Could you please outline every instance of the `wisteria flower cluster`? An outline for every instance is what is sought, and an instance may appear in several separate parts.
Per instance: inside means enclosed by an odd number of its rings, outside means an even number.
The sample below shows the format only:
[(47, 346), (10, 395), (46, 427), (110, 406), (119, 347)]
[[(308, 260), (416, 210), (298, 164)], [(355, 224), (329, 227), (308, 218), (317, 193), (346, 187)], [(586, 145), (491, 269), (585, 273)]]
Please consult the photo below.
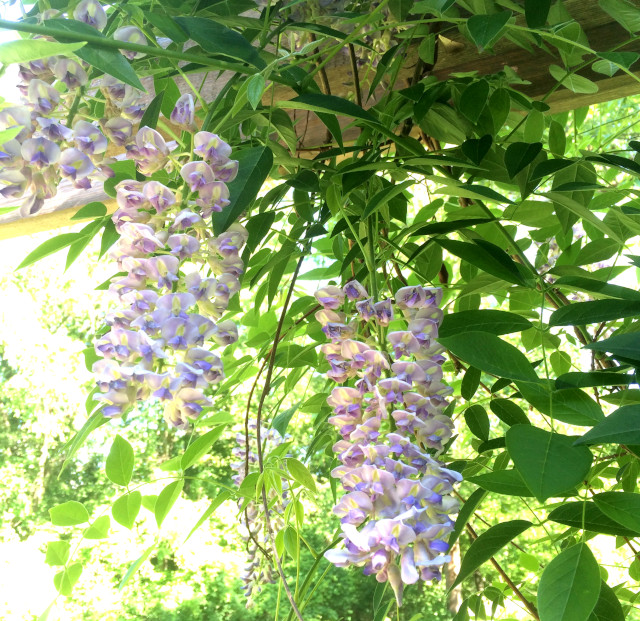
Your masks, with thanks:
[[(257, 543), (267, 545), (268, 535), (261, 507), (254, 500), (246, 504), (242, 498), (238, 501), (239, 508), (244, 507), (244, 517), (241, 521), (241, 536), (247, 548), (247, 563), (241, 575), (245, 595), (248, 599), (247, 606), (251, 605), (253, 596), (261, 591), (260, 585), (274, 582), (272, 567), (260, 553)], [(255, 444), (257, 425), (256, 420), (250, 420), (248, 426), (250, 434), (249, 439), (249, 451), (247, 455), (247, 439), (244, 433), (236, 433), (236, 445), (232, 450), (233, 457), (238, 460), (230, 465), (236, 472), (232, 479), (238, 488), (258, 460)], [(289, 503), (287, 479), (282, 479), (282, 496), (276, 497), (275, 491), (271, 491), (269, 501), (271, 522), (273, 530), (280, 530), (285, 526), (281, 516)], [(288, 436), (283, 437), (277, 430), (262, 427), (261, 434), (263, 445), (263, 452), (267, 454), (284, 442), (290, 440)]]
[[(61, 180), (66, 178), (75, 188), (84, 189), (91, 187), (92, 181), (102, 181), (114, 175), (110, 165), (113, 160), (107, 156), (108, 139), (122, 147), (132, 136), (134, 122), (140, 119), (144, 110), (142, 92), (108, 76), (102, 79), (101, 87), (107, 100), (102, 128), (72, 111), (77, 109), (74, 104), (82, 89), (90, 87), (87, 63), (61, 56), (53, 56), (19, 65), (19, 87), (23, 100), (22, 104), (9, 106), (0, 110), (0, 130), (20, 129), (18, 135), (0, 145), (0, 193), (6, 198), (29, 197), (21, 209), (24, 214), (36, 213), (47, 199), (54, 197)], [(107, 21), (105, 10), (97, 0), (82, 0), (68, 17), (87, 24), (99, 30), (105, 28)], [(118, 40), (145, 43), (146, 39), (141, 31), (133, 26), (123, 26), (114, 32), (113, 37)], [(55, 9), (49, 9), (37, 17), (42, 21), (66, 16)]]
[[(443, 292), (439, 289), (406, 286), (397, 291), (394, 302), (406, 323), (406, 330), (388, 331), (386, 341), (393, 355), (379, 350), (370, 338), (364, 341), (355, 339), (360, 325), (366, 333), (388, 327), (395, 318), (391, 300), (374, 302), (360, 283), (352, 280), (343, 287), (326, 286), (314, 294), (324, 309), (315, 314), (330, 342), (321, 347), (330, 365), (328, 376), (340, 385), (333, 389), (328, 401), (334, 412), (329, 422), (335, 426), (342, 438), (333, 447), (341, 463), (331, 474), (339, 478), (346, 493), (333, 509), (340, 518), (344, 548), (327, 551), (326, 557), (337, 566), (362, 566), (366, 575), (374, 574), (379, 582), (390, 582), (400, 606), (404, 584), (441, 579), (440, 567), (450, 560), (446, 540), (454, 525), (450, 515), (458, 511), (458, 501), (452, 497), (453, 484), (462, 479), (459, 473), (446, 468), (436, 459), (452, 435), (452, 421), (444, 412), (451, 389), (442, 383), (443, 348), (435, 341), (443, 313), (438, 306)], [(354, 304), (357, 317), (351, 318), (339, 308)]]
[[(101, 393), (97, 398), (104, 403), (103, 412), (106, 416), (120, 416), (137, 401), (155, 397), (165, 403), (164, 415), (167, 422), (179, 428), (187, 428), (211, 402), (204, 392), (208, 386), (219, 383), (224, 377), (221, 358), (206, 347), (212, 342), (223, 347), (236, 341), (239, 333), (231, 320), (220, 321), (231, 298), (240, 288), (239, 278), (245, 269), (239, 254), (248, 237), (247, 229), (236, 223), (218, 237), (213, 237), (205, 218), (228, 203), (228, 190), (224, 180), (231, 180), (237, 171), (237, 163), (229, 159), (230, 147), (208, 131), (195, 134), (196, 153), (206, 160), (186, 162), (180, 170), (186, 187), (175, 192), (158, 181), (125, 180), (116, 185), (118, 209), (111, 217), (121, 238), (109, 253), (125, 276), (111, 281), (110, 290), (122, 307), (106, 316), (110, 330), (95, 342), (96, 353), (104, 358), (93, 365)], [(167, 163), (169, 150), (162, 136), (153, 129), (144, 126), (135, 135), (135, 146), (127, 151), (141, 170), (159, 170)], [(207, 266), (209, 275), (202, 276), (201, 266)]]

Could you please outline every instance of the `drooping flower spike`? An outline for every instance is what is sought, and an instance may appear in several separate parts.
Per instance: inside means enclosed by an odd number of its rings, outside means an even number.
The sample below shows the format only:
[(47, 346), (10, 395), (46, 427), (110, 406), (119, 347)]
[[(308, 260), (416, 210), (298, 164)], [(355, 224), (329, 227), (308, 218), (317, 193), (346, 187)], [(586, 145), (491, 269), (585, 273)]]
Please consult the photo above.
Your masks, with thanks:
[(321, 347), (331, 367), (327, 375), (341, 385), (353, 380), (355, 385), (335, 387), (327, 401), (335, 413), (329, 420), (343, 438), (332, 447), (341, 463), (331, 474), (339, 478), (346, 493), (333, 510), (340, 517), (344, 547), (328, 551), (325, 556), (339, 567), (360, 566), (367, 575), (374, 574), (379, 582), (390, 582), (400, 606), (404, 584), (440, 579), (440, 567), (449, 560), (446, 539), (454, 523), (449, 515), (457, 511), (458, 503), (450, 494), (461, 475), (444, 467), (436, 458), (451, 437), (453, 423), (444, 413), (450, 388), (442, 384), (442, 356), (435, 340), (442, 313), (437, 307), (442, 292), (420, 287), (406, 287), (395, 293), (396, 305), (408, 322), (408, 329), (386, 334), (396, 363), (368, 343), (355, 340), (348, 327), (356, 325), (338, 310), (345, 298), (355, 302), (359, 319), (386, 327), (395, 315), (390, 299), (374, 303), (361, 283), (352, 280), (341, 291), (335, 286), (326, 287), (316, 292), (316, 299), (325, 307), (315, 315), (332, 342)]

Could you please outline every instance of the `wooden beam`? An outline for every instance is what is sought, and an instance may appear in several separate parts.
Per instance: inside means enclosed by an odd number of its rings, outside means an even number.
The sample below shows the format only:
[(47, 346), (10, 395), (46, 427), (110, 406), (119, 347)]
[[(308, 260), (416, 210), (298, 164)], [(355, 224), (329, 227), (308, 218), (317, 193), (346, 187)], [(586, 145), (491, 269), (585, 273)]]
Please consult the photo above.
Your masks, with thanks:
[[(545, 46), (535, 46), (530, 50), (524, 49), (504, 36), (489, 52), (479, 53), (476, 47), (458, 32), (448, 32), (439, 41), (439, 52), (437, 62), (431, 73), (442, 81), (455, 73), (475, 70), (480, 75), (489, 75), (502, 71), (505, 66), (511, 67), (520, 78), (531, 83), (513, 87), (534, 98), (544, 97), (557, 84), (549, 72), (549, 65), (562, 63), (556, 51)], [(92, 201), (104, 201), (110, 210), (115, 209), (115, 202), (104, 194), (100, 186), (88, 191), (60, 190), (58, 196), (49, 200), (38, 214), (22, 217), (18, 211), (0, 216), (0, 240), (72, 224), (69, 219), (78, 208)], [(640, 93), (640, 72), (634, 73), (635, 78), (623, 73), (610, 77), (587, 68), (578, 73), (598, 84), (598, 92), (591, 94), (576, 94), (563, 87), (558, 88), (545, 100), (551, 107), (551, 114)], [(611, 49), (630, 36), (628, 32), (599, 7), (595, 0), (567, 0), (563, 3), (571, 16), (578, 21), (591, 45), (599, 50)], [(314, 113), (301, 111), (289, 111), (294, 119), (300, 149), (298, 156), (309, 157), (316, 155), (320, 146), (326, 144), (327, 130)], [(346, 50), (336, 55), (326, 67), (326, 77), (333, 95), (354, 99), (355, 83), (350, 57)], [(398, 75), (397, 86), (402, 87), (408, 86), (419, 61), (417, 48), (409, 51)], [(380, 85), (371, 99), (366, 99), (373, 73), (365, 68), (361, 68), (358, 75), (363, 93), (364, 108), (373, 105), (385, 92), (388, 85)], [(230, 76), (217, 77), (205, 83), (202, 94), (207, 101), (213, 101)], [(273, 97), (275, 102), (290, 99), (296, 95), (292, 90), (276, 85), (274, 93), (268, 92), (264, 100), (265, 105), (270, 105)], [(344, 140), (352, 140), (360, 133), (356, 127), (345, 131)], [(619, 50), (640, 52), (640, 40)], [(0, 202), (0, 208), (16, 204), (12, 200)], [(151, 81), (145, 81), (151, 98), (152, 94)], [(340, 119), (343, 126), (348, 125), (348, 119)], [(182, 83), (181, 90), (187, 93), (188, 87)], [(524, 21), (520, 16), (516, 23), (522, 25)], [(193, 83), (200, 83), (196, 74)]]

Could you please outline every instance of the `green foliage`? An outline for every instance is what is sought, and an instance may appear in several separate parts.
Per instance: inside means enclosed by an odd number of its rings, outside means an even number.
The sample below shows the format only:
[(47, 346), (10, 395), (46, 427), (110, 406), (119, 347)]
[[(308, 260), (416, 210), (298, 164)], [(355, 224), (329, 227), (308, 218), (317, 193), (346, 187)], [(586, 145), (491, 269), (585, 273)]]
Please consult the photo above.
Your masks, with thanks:
[[(634, 71), (639, 57), (622, 37), (612, 45), (587, 38), (569, 2), (488, 0), (355, 1), (336, 9), (323, 2), (270, 3), (258, 11), (253, 1), (141, 2), (109, 7), (110, 25), (104, 33), (69, 18), (21, 25), (51, 37), (17, 41), (0, 45), (0, 63), (72, 53), (90, 65), (93, 78), (106, 73), (133, 87), (156, 86), (141, 123), (162, 129), (181, 91), (174, 80), (207, 70), (221, 80), (217, 95), (198, 110), (200, 125), (229, 141), (240, 164), (237, 178), (229, 184), (230, 205), (211, 219), (216, 235), (238, 220), (249, 230), (242, 295), (225, 316), (240, 323), (241, 340), (224, 351), (225, 378), (211, 395), (215, 406), (201, 417), (193, 433), (165, 431), (152, 404), (119, 423), (105, 448), (104, 419), (89, 406), (84, 421), (60, 405), (61, 421), (43, 434), (27, 390), (8, 390), (2, 398), (3, 449), (11, 449), (2, 475), (13, 482), (0, 496), (14, 517), (2, 517), (2, 525), (26, 539), (49, 515), (58, 535), (47, 543), (44, 561), (59, 570), (53, 584), (62, 595), (83, 598), (82, 585), (98, 563), (109, 564), (111, 585), (123, 590), (123, 617), (169, 620), (195, 618), (256, 621), (293, 618), (280, 585), (268, 585), (247, 612), (229, 570), (208, 560), (188, 569), (175, 544), (210, 535), (221, 545), (214, 554), (240, 554), (236, 525), (251, 499), (264, 521), (263, 498), (289, 497), (289, 508), (258, 536), (269, 555), (258, 562), (274, 571), (274, 548), (282, 557), (283, 571), (306, 621), (392, 619), (391, 594), (357, 573), (329, 567), (321, 553), (339, 544), (335, 537), (334, 429), (328, 422), (326, 363), (316, 352), (326, 340), (314, 317), (314, 285), (360, 279), (375, 298), (390, 297), (400, 286), (442, 286), (446, 313), (438, 338), (449, 360), (442, 366), (455, 392), (447, 412), (458, 424), (458, 435), (440, 458), (465, 477), (458, 491), (464, 502), (449, 542), (463, 548), (463, 560), (451, 587), (463, 589), (457, 620), (535, 616), (534, 602), (541, 621), (636, 619), (638, 562), (608, 563), (594, 534), (610, 538), (606, 553), (635, 556), (640, 529), (637, 479), (640, 468), (640, 394), (636, 387), (640, 347), (638, 152), (632, 101), (554, 113), (552, 98), (530, 99), (511, 66), (494, 75), (479, 75), (474, 66), (441, 80), (430, 70), (449, 35), (462, 38), (486, 56), (508, 41), (539, 57), (554, 55), (548, 71), (559, 88), (583, 95), (598, 92), (596, 73), (612, 76)], [(118, 236), (103, 204), (90, 203), (74, 219), (92, 218), (83, 229), (46, 240), (21, 261), (25, 269), (67, 247), (66, 268), (85, 257), (100, 232), (102, 255)], [(234, 438), (259, 411), (264, 426), (292, 436), (279, 451), (266, 452), (238, 488), (232, 481), (228, 462)], [(443, 588), (408, 587), (401, 619), (447, 618)], [(628, 0), (603, 0), (592, 7), (615, 20), (632, 42), (640, 28), (640, 10)], [(107, 33), (122, 22), (142, 26), (150, 44), (137, 47), (147, 55), (130, 63)], [(362, 81), (326, 87), (325, 64), (345, 52)], [(49, 319), (89, 345), (99, 325), (85, 325), (61, 307), (47, 313)], [(112, 198), (118, 182), (136, 176), (132, 162), (118, 161), (104, 187)], [(125, 559), (110, 557), (110, 542), (123, 531), (133, 542)], [(304, 126), (317, 117), (326, 136), (316, 144), (306, 143)], [(165, 606), (161, 592), (192, 584), (192, 592)], [(0, 358), (0, 381), (7, 385), (19, 370)], [(88, 118), (100, 118), (99, 101), (79, 110)], [(4, 128), (1, 138), (8, 142), (20, 129)], [(168, 536), (174, 520), (180, 521), (180, 536)], [(185, 524), (182, 512), (198, 505)], [(21, 287), (37, 290), (34, 279)]]

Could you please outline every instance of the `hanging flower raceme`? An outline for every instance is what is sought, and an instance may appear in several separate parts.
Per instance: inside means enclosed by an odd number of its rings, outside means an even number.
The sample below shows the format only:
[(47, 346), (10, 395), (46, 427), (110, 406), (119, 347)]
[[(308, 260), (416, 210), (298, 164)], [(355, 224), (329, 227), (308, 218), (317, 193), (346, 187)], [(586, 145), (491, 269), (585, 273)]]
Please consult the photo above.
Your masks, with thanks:
[[(241, 536), (247, 549), (247, 563), (241, 575), (248, 608), (252, 603), (252, 597), (260, 592), (262, 584), (273, 582), (272, 566), (260, 553), (260, 546), (268, 546), (268, 535), (264, 515), (261, 510), (261, 504), (253, 500), (248, 502), (241, 498), (238, 501), (238, 507), (244, 512), (244, 517), (241, 521)], [(232, 480), (239, 487), (258, 461), (256, 442), (257, 422), (251, 419), (248, 423), (248, 438), (242, 433), (236, 433), (236, 445), (232, 450), (232, 456), (237, 460), (230, 465), (236, 472)], [(271, 489), (269, 500), (271, 527), (277, 532), (285, 526), (282, 516), (289, 502), (288, 495), (288, 480), (281, 479), (282, 495), (277, 497), (275, 491)], [(267, 454), (284, 442), (289, 441), (289, 436), (283, 437), (277, 430), (261, 427), (261, 437), (263, 454)]]
[[(96, 352), (107, 360), (96, 363), (95, 369), (104, 415), (120, 416), (140, 400), (155, 399), (164, 402), (164, 417), (173, 427), (186, 428), (212, 403), (206, 393), (209, 386), (219, 383), (224, 377), (221, 358), (208, 348), (214, 344), (223, 347), (236, 341), (239, 335), (232, 321), (220, 321), (231, 298), (240, 288), (239, 278), (245, 269), (239, 254), (248, 237), (247, 229), (236, 223), (218, 237), (213, 237), (204, 218), (214, 210), (214, 205), (205, 203), (201, 194), (197, 200), (189, 193), (177, 192), (157, 181), (124, 180), (116, 186), (118, 208), (112, 217), (116, 230), (122, 236), (110, 253), (125, 276), (114, 279), (109, 289), (121, 307), (108, 315), (109, 330), (95, 342)], [(147, 126), (139, 130), (129, 151), (141, 171), (159, 170), (168, 162), (169, 150), (161, 135)], [(74, 170), (82, 170), (81, 151), (69, 154), (65, 153), (65, 164)], [(212, 169), (206, 183), (223, 184)], [(195, 162), (184, 164), (183, 169), (189, 170)], [(86, 127), (82, 135), (90, 135)]]
[[(315, 314), (330, 342), (321, 348), (331, 367), (327, 375), (339, 384), (354, 383), (334, 388), (327, 401), (334, 411), (329, 421), (342, 437), (333, 447), (341, 463), (331, 474), (339, 478), (346, 493), (333, 509), (340, 518), (344, 548), (327, 551), (326, 557), (337, 566), (362, 566), (366, 575), (374, 574), (379, 582), (389, 581), (401, 605), (404, 584), (441, 579), (440, 567), (450, 560), (446, 540), (454, 525), (451, 515), (458, 510), (458, 502), (451, 495), (455, 483), (462, 479), (457, 472), (447, 469), (436, 459), (452, 435), (452, 421), (444, 412), (451, 389), (442, 383), (443, 348), (435, 340), (443, 314), (438, 306), (442, 295), (441, 290), (407, 286), (395, 293), (396, 308), (404, 318), (406, 329), (387, 332), (386, 337), (392, 356), (371, 342), (355, 340), (358, 322), (387, 328), (396, 315), (391, 300), (374, 302), (360, 283), (353, 281), (341, 288), (330, 286), (319, 290), (315, 296), (324, 309)], [(340, 310), (346, 300), (354, 305), (359, 322)]]
[[(127, 146), (131, 140), (133, 123), (141, 118), (146, 104), (142, 92), (109, 76), (102, 78), (99, 84), (105, 97), (105, 118), (101, 120), (102, 129), (88, 120), (80, 118), (84, 106), (77, 105), (85, 87), (98, 86), (89, 84), (89, 65), (78, 59), (55, 56), (19, 64), (19, 87), (23, 99), (22, 104), (5, 108), (0, 113), (0, 130), (19, 128), (17, 136), (0, 146), (0, 195), (15, 198), (27, 197), (22, 209), (23, 214), (35, 213), (41, 208), (45, 199), (55, 196), (60, 181), (66, 177), (75, 188), (89, 189), (94, 181), (101, 181), (113, 175), (110, 165), (113, 160), (105, 156), (109, 140), (119, 147)], [(105, 10), (97, 0), (83, 0), (77, 4), (69, 17), (101, 30), (105, 28), (108, 20)], [(113, 38), (130, 43), (146, 44), (146, 38), (140, 30), (132, 26), (124, 26), (114, 31)], [(149, 159), (148, 171), (159, 170), (166, 160), (153, 154)], [(57, 10), (47, 10), (38, 16), (39, 21), (65, 16)], [(122, 51), (131, 59), (145, 55), (139, 52)], [(135, 146), (143, 151), (149, 148), (147, 138)], [(225, 175), (221, 173), (217, 181), (224, 181)], [(78, 151), (83, 153), (85, 157), (78, 156)]]

